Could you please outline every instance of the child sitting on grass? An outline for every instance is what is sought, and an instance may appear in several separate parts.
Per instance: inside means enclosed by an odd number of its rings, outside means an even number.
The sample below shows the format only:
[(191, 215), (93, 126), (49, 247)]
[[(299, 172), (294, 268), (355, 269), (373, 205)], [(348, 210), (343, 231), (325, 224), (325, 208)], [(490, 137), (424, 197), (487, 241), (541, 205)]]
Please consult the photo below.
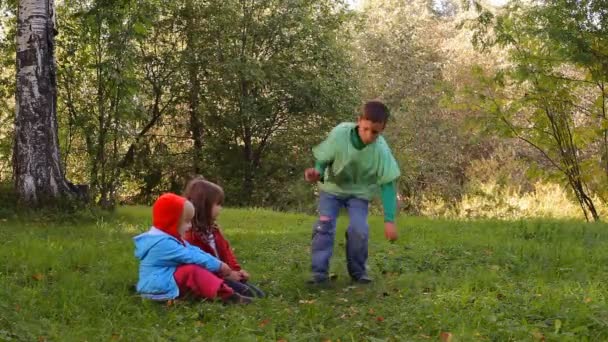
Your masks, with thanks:
[(233, 273), (229, 266), (216, 258), (187, 243), (182, 239), (182, 235), (191, 228), (191, 221), (195, 213), (194, 205), (183, 197), (168, 192), (159, 197), (153, 206), (153, 225), (149, 231), (134, 237), (135, 249), (135, 256), (140, 260), (139, 271), (139, 280), (135, 289), (144, 297), (155, 300), (170, 300), (190, 294), (198, 298), (207, 298), (212, 299), (218, 297), (226, 303), (248, 304), (252, 299), (236, 293), (220, 278), (214, 274), (227, 275)]
[(224, 193), (221, 187), (202, 178), (194, 178), (187, 186), (183, 195), (195, 205), (196, 213), (192, 221), (192, 229), (186, 233), (185, 238), (189, 243), (218, 258), (229, 265), (233, 272), (224, 277), (225, 283), (238, 293), (245, 296), (256, 297), (263, 297), (264, 293), (254, 285), (247, 283), (250, 277), (249, 273), (242, 269), (238, 262), (231, 248), (229, 243), (224, 237), (216, 221), (221, 210), (224, 198)]

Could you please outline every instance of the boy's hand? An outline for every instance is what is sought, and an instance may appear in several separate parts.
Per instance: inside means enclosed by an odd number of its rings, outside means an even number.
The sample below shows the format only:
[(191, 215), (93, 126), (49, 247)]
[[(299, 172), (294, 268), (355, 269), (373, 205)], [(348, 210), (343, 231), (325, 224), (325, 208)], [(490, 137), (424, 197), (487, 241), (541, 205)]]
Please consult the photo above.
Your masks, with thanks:
[(397, 240), (398, 236), (396, 225), (392, 222), (385, 222), (385, 231), (384, 231), (386, 239), (390, 241), (394, 241)]
[(239, 272), (241, 275), (241, 277), (243, 281), (245, 281), (249, 280), (250, 276), (249, 273), (244, 270), (242, 270)]
[(315, 183), (319, 181), (320, 179), (320, 173), (314, 168), (309, 168), (305, 170), (305, 180), (310, 183)]

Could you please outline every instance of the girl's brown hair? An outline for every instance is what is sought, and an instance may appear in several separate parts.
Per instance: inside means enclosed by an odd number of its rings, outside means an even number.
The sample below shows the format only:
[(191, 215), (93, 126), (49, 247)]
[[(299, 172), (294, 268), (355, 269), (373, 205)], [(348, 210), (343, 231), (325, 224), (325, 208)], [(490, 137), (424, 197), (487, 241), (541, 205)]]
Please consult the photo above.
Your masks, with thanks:
[(190, 181), (187, 185), (184, 192), (184, 197), (188, 199), (195, 206), (195, 215), (192, 221), (192, 229), (203, 237), (206, 238), (211, 229), (215, 223), (212, 216), (212, 212), (214, 205), (222, 205), (224, 200), (224, 193), (222, 188), (217, 185), (202, 178), (198, 177)]

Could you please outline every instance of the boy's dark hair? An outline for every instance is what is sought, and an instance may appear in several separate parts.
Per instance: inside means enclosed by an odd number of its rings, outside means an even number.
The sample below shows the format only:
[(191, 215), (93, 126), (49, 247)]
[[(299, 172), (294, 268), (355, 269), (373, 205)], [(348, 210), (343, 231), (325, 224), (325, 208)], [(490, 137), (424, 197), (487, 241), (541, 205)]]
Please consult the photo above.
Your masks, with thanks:
[(389, 110), (386, 105), (379, 101), (375, 100), (371, 101), (367, 101), (363, 107), (361, 118), (371, 121), (375, 123), (386, 123), (388, 120), (390, 115)]

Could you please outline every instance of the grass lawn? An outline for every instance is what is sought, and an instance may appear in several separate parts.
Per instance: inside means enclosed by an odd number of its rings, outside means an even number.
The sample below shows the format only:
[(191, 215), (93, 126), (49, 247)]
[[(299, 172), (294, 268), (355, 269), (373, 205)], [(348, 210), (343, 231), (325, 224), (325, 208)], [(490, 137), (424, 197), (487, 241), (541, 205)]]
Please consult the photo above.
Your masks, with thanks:
[(351, 286), (347, 275), (344, 257), (344, 232), (346, 220), (340, 222), (332, 268), (339, 278), (328, 289), (311, 288), (305, 284), (309, 267), (309, 247), (313, 217), (256, 210), (224, 210), (221, 223), (242, 264), (252, 275), (252, 280), (270, 295), (249, 306), (229, 306), (208, 302), (179, 302), (172, 306), (139, 299), (130, 289), (137, 279), (137, 262), (133, 255), (132, 236), (148, 229), (150, 208), (129, 207), (95, 221), (61, 222), (23, 217), (0, 221), (0, 341), (324, 341), (430, 341), (584, 340), (595, 341), (608, 340), (608, 307), (606, 303), (608, 270), (608, 225), (577, 222), (538, 221), (505, 222), (487, 221), (465, 222), (404, 218), (399, 222), (401, 238), (394, 244), (384, 241), (380, 217), (371, 219), (370, 266), (374, 284)]

